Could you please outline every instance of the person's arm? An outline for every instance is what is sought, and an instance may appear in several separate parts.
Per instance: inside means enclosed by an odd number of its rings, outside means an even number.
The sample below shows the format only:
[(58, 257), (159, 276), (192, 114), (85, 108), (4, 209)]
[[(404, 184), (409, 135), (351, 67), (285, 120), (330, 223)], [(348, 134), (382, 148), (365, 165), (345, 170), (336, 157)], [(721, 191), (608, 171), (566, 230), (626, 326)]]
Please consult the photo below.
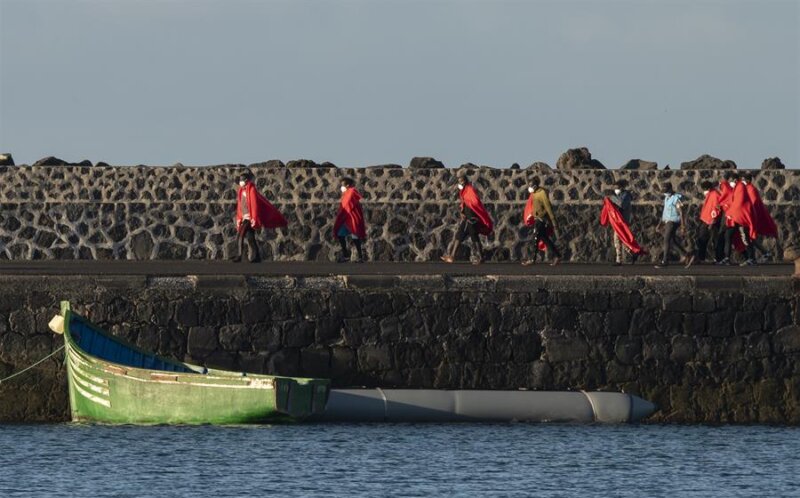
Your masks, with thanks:
[(557, 224), (553, 213), (551, 204), (549, 200), (549, 196), (546, 190), (543, 190), (543, 205), (552, 225), (554, 230), (558, 229), (557, 228)]
[(676, 202), (676, 208), (678, 211), (680, 217), (681, 223), (681, 231), (684, 235), (686, 231), (686, 224), (685, 213), (683, 209), (682, 210), (683, 205), (681, 201), (680, 200)]

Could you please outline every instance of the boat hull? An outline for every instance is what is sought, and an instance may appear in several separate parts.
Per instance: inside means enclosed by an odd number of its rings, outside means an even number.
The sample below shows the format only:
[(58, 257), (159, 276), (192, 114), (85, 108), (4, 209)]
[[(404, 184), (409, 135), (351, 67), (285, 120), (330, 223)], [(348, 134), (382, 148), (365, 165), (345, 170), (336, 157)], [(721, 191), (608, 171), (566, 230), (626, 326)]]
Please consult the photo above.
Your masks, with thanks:
[[(329, 391), (329, 381), (325, 379), (309, 379), (247, 374), (216, 370), (203, 370), (199, 367), (172, 362), (173, 368), (181, 368), (185, 371), (152, 370), (108, 361), (89, 354), (80, 347), (68, 328), (72, 318), (67, 308), (65, 320), (66, 329), (64, 334), (72, 421), (120, 424), (237, 424), (283, 422), (298, 420), (324, 410)], [(115, 343), (125, 344), (115, 338), (111, 338)]]

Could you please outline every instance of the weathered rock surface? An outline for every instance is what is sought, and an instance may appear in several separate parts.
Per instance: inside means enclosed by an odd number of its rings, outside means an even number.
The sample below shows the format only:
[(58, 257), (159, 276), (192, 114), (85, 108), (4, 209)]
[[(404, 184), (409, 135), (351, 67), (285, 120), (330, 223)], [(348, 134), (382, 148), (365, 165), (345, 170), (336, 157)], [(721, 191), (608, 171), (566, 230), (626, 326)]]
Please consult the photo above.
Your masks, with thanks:
[[(0, 167), (0, 259), (137, 259), (142, 258), (221, 259), (230, 257), (235, 249), (235, 228), (232, 221), (235, 211), (236, 179), (247, 166), (235, 164), (203, 167), (94, 167), (73, 165)], [(442, 168), (286, 168), (277, 160), (250, 166), (259, 188), (290, 221), (286, 229), (257, 234), (266, 258), (282, 260), (330, 260), (336, 258), (337, 243), (330, 235), (339, 203), (339, 181), (343, 175), (352, 176), (364, 198), (363, 205), (369, 231), (365, 246), (369, 259), (388, 261), (436, 261), (453, 236), (458, 217), (458, 193), (454, 186), (457, 170)], [(491, 261), (518, 260), (530, 251), (530, 230), (522, 224), (522, 211), (528, 196), (526, 186), (530, 175), (537, 174), (549, 191), (560, 227), (558, 243), (568, 261), (609, 261), (614, 257), (610, 230), (598, 227), (599, 207), (617, 179), (627, 180), (634, 195), (633, 229), (640, 241), (657, 259), (662, 235), (653, 229), (663, 202), (652, 185), (669, 182), (687, 197), (689, 220), (695, 220), (702, 194), (699, 184), (704, 180), (720, 180), (720, 170), (665, 171), (661, 170), (553, 170), (540, 162), (522, 170), (498, 169), (466, 163), (460, 171), (467, 169), (495, 223), (495, 232), (484, 241)], [(754, 171), (756, 184), (787, 245), (800, 243), (796, 228), (800, 209), (800, 169)], [(780, 257), (780, 249), (768, 238), (764, 243)]]
[(593, 158), (587, 147), (582, 147), (580, 148), (568, 149), (567, 151), (561, 154), (557, 161), (556, 166), (558, 170), (594, 169), (606, 169), (604, 165), (599, 161)]
[(722, 160), (707, 154), (703, 154), (694, 160), (681, 163), (680, 170), (693, 170), (716, 169), (737, 169), (737, 166), (735, 162), (731, 160)]
[[(70, 299), (76, 309), (106, 329), (143, 348), (176, 359), (228, 369), (264, 373), (331, 377), (335, 386), (373, 386), (419, 388), (586, 390), (623, 390), (655, 402), (661, 408), (652, 421), (686, 423), (800, 423), (800, 327), (800, 300), (791, 278), (615, 277), (524, 276), (508, 277), (386, 277), (382, 279), (253, 277), (233, 287), (203, 275), (191, 277), (5, 277), (0, 280), (0, 376), (15, 372), (60, 346), (62, 339), (47, 330), (47, 321), (57, 312), (60, 299)], [(63, 364), (55, 357), (24, 377), (0, 385), (0, 422), (63, 421), (69, 414)]]
[(409, 164), (409, 168), (415, 169), (424, 168), (443, 168), (445, 167), (443, 163), (431, 157), (415, 157), (411, 159)]
[(642, 160), (640, 159), (631, 159), (625, 164), (620, 167), (620, 169), (627, 170), (657, 170), (658, 168), (656, 162)]
[(15, 165), (12, 155), (13, 154), (7, 153), (2, 153), (4, 154), (0, 154), (0, 166), (11, 166)]
[(68, 165), (68, 162), (53, 156), (49, 156), (38, 160), (32, 166), (55, 166)]
[(771, 157), (773, 158), (768, 158), (763, 161), (761, 167), (762, 170), (779, 170), (786, 169), (786, 167), (778, 157)]

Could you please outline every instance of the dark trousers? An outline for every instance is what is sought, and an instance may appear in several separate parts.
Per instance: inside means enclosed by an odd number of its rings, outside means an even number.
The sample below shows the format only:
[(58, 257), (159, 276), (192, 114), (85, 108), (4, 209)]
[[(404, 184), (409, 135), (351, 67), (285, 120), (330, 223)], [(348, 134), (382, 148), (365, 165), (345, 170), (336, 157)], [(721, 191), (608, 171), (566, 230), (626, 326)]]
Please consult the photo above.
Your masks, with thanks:
[(560, 258), (561, 254), (549, 236), (548, 231), (549, 225), (546, 221), (539, 218), (535, 218), (535, 222), (533, 226), (533, 261), (537, 259), (539, 252), (539, 242), (542, 241), (546, 247), (548, 252), (554, 256)]
[[(348, 258), (350, 257), (347, 248), (346, 237), (342, 236), (338, 237), (343, 257)], [(356, 238), (357, 239), (352, 239), (357, 251), (357, 255), (360, 261), (364, 259), (363, 257), (362, 242), (361, 240)]]
[(663, 249), (662, 263), (667, 264), (669, 260), (669, 256), (672, 248), (676, 249), (682, 256), (687, 256), (689, 252), (688, 251), (677, 238), (677, 232), (681, 222), (665, 222), (664, 234)]
[(463, 242), (468, 236), (475, 244), (480, 244), (479, 234), (476, 227), (478, 223), (473, 220), (464, 219), (458, 224), (457, 230), (455, 234), (455, 239), (459, 242)]
[(244, 259), (244, 246), (246, 241), (248, 252), (248, 261), (253, 262), (260, 261), (260, 257), (255, 237), (255, 232), (249, 220), (243, 220), (239, 228), (238, 237), (238, 242), (239, 254), (242, 259)]
[(732, 250), (732, 242), (735, 235), (737, 232), (739, 234), (742, 241), (746, 248), (745, 253), (748, 259), (755, 259), (755, 249), (751, 242), (751, 241), (747, 232), (743, 226), (737, 224), (731, 227), (726, 227), (725, 234), (725, 250), (724, 252), (725, 258), (730, 258)]
[(718, 218), (714, 223), (710, 225), (703, 222), (698, 225), (696, 236), (696, 253), (698, 261), (705, 261), (708, 253), (708, 246), (711, 240), (715, 240), (715, 259), (718, 260), (722, 259), (722, 250), (725, 244), (719, 242), (719, 232), (720, 222)]

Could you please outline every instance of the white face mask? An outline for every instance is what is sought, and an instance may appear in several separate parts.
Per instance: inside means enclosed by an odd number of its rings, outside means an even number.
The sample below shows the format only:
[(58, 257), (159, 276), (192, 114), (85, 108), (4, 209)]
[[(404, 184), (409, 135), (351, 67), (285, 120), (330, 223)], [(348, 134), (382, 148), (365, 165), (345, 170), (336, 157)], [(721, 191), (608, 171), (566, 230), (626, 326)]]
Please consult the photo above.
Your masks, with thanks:
[(665, 192), (664, 194), (663, 194), (665, 198), (669, 197), (673, 194)]
[(730, 188), (731, 186), (732, 188), (736, 186), (736, 181), (729, 181)]
[(458, 184), (457, 186), (459, 190), (463, 190), (464, 186), (463, 184)]
[(614, 189), (615, 196), (616, 195), (620, 195), (621, 193), (621, 189)]
[(340, 190), (342, 193), (346, 192), (347, 188), (346, 186), (342, 186), (341, 185)]
[(239, 181), (239, 186), (242, 187), (244, 187), (246, 184), (246, 182), (242, 180)]
[(704, 190), (703, 192), (704, 196), (707, 196), (709, 192), (708, 190)]
[(742, 180), (742, 184), (747, 185), (748, 182), (746, 180)]
[(529, 186), (527, 190), (528, 190), (529, 193), (533, 193), (535, 191), (534, 187), (530, 186)]

